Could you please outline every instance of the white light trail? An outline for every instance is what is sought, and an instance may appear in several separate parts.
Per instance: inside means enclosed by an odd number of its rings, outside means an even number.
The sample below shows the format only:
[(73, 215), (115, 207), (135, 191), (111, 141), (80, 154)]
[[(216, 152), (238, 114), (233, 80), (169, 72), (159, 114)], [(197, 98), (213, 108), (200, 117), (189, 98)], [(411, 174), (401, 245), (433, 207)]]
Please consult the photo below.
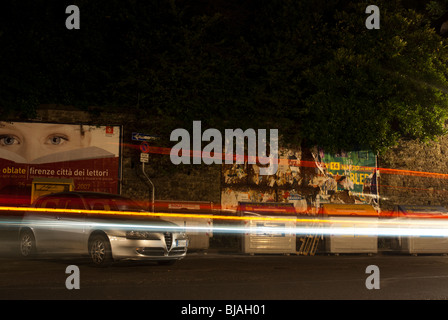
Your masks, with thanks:
[[(144, 224), (140, 223), (100, 222), (82, 222), (58, 221), (29, 220), (24, 223), (0, 222), (0, 225), (12, 225), (24, 227), (26, 226), (36, 228), (48, 228), (63, 227), (64, 229), (71, 228), (114, 230), (137, 230), (157, 232), (163, 232), (167, 231), (176, 232), (196, 233), (207, 232), (230, 234), (249, 234), (263, 236), (319, 235), (326, 236), (348, 236), (359, 237), (364, 236), (389, 237), (398, 236), (403, 237), (407, 236), (422, 237), (448, 237), (448, 221), (440, 219), (413, 219), (377, 220), (341, 218), (337, 220), (325, 219), (317, 219), (313, 222), (302, 222), (299, 220), (295, 225), (290, 222), (280, 225), (269, 226), (261, 225), (248, 225), (241, 222), (227, 225), (201, 226), (195, 226), (165, 225), (157, 223), (153, 224), (149, 222)], [(264, 223), (264, 220), (260, 220), (260, 224)]]

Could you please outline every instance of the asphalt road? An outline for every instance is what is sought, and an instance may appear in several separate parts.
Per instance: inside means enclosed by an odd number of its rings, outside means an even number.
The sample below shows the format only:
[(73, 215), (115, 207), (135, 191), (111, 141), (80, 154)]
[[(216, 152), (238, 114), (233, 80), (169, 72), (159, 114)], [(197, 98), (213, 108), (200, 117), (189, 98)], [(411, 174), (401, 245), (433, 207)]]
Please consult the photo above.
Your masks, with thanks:
[[(411, 300), (433, 299), (438, 300), (448, 298), (448, 257), (431, 255), (425, 256), (393, 255), (380, 254), (372, 256), (362, 255), (329, 255), (301, 256), (224, 254), (209, 252), (208, 254), (198, 253), (191, 253), (183, 260), (172, 266), (161, 266), (147, 262), (121, 262), (104, 269), (94, 267), (85, 259), (53, 257), (44, 257), (32, 260), (22, 260), (13, 256), (3, 255), (0, 259), (0, 300), (19, 299), (49, 299), (116, 300), (178, 300), (193, 301), (216, 300), (319, 300), (336, 299), (341, 300), (388, 299)], [(79, 269), (79, 289), (67, 289), (65, 280), (73, 274), (65, 272), (68, 265), (76, 265)], [(366, 272), (366, 268), (371, 265), (378, 266), (379, 289), (367, 289), (366, 280), (371, 274)]]

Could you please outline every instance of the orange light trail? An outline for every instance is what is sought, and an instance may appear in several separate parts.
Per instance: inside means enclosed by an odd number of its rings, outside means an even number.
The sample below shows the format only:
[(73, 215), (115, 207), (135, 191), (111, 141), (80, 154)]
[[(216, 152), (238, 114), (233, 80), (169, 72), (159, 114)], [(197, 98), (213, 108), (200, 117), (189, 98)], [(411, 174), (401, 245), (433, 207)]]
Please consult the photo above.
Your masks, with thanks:
[[(224, 220), (245, 221), (249, 220), (264, 221), (300, 222), (323, 223), (334, 223), (334, 220), (327, 219), (330, 217), (335, 217), (346, 218), (348, 222), (352, 221), (351, 218), (380, 218), (380, 215), (364, 215), (360, 216), (352, 215), (342, 215), (338, 213), (329, 211), (326, 215), (319, 214), (315, 216), (310, 216), (306, 217), (302, 216), (247, 216), (236, 216), (209, 214), (185, 213), (174, 213), (129, 211), (95, 210), (65, 209), (42, 208), (6, 207), (0, 207), (0, 211), (11, 212), (21, 212), (30, 211), (48, 213), (77, 214), (102, 215), (136, 216), (145, 217), (169, 217), (186, 218), (207, 219)], [(428, 213), (419, 213), (413, 212), (405, 215), (395, 216), (398, 217), (405, 218), (433, 219), (437, 220), (442, 219), (448, 219), (448, 215), (436, 215)], [(392, 217), (393, 212), (382, 212), (381, 218)], [(360, 223), (371, 223), (371, 221), (356, 220)], [(344, 222), (344, 220), (338, 220), (338, 222)], [(389, 219), (380, 219), (383, 220), (391, 220)], [(274, 211), (271, 215), (275, 215)], [(318, 218), (320, 217), (328, 217), (326, 218)], [(386, 222), (390, 223), (391, 221)]]
[[(235, 216), (219, 215), (209, 214), (169, 213), (155, 212), (123, 211), (99, 210), (89, 210), (67, 209), (34, 208), (14, 207), (0, 207), (0, 211), (13, 212), (20, 212), (29, 211), (49, 213), (54, 212), (54, 213), (73, 214), (88, 214), (92, 215), (96, 214), (103, 215), (121, 215), (126, 216), (159, 217), (168, 217), (191, 218), (207, 219), (230, 220), (263, 220), (286, 221), (295, 221), (299, 220), (295, 217), (251, 217)], [(300, 221), (307, 222), (315, 221), (315, 219), (300, 219)]]

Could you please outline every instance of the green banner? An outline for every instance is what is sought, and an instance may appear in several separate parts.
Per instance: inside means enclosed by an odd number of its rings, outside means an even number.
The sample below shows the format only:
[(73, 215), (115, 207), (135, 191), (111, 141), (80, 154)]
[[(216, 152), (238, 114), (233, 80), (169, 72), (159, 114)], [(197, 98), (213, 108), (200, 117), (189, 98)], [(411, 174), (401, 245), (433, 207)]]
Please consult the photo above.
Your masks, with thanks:
[(337, 183), (337, 191), (347, 190), (370, 203), (370, 201), (366, 197), (372, 198), (372, 195), (375, 199), (377, 196), (376, 169), (376, 155), (371, 151), (357, 151), (343, 152), (339, 154), (324, 154), (321, 150), (320, 155), (320, 159), (327, 171), (327, 173), (333, 177)]

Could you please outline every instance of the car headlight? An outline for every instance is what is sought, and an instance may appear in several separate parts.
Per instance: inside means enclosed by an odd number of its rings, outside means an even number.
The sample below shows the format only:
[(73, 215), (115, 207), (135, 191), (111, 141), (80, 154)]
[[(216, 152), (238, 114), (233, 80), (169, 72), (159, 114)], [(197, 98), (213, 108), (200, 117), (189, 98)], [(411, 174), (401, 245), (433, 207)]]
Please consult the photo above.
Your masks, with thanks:
[(145, 231), (136, 231), (132, 230), (126, 232), (126, 238), (129, 239), (148, 240), (160, 240), (160, 237), (155, 234), (151, 232)]

